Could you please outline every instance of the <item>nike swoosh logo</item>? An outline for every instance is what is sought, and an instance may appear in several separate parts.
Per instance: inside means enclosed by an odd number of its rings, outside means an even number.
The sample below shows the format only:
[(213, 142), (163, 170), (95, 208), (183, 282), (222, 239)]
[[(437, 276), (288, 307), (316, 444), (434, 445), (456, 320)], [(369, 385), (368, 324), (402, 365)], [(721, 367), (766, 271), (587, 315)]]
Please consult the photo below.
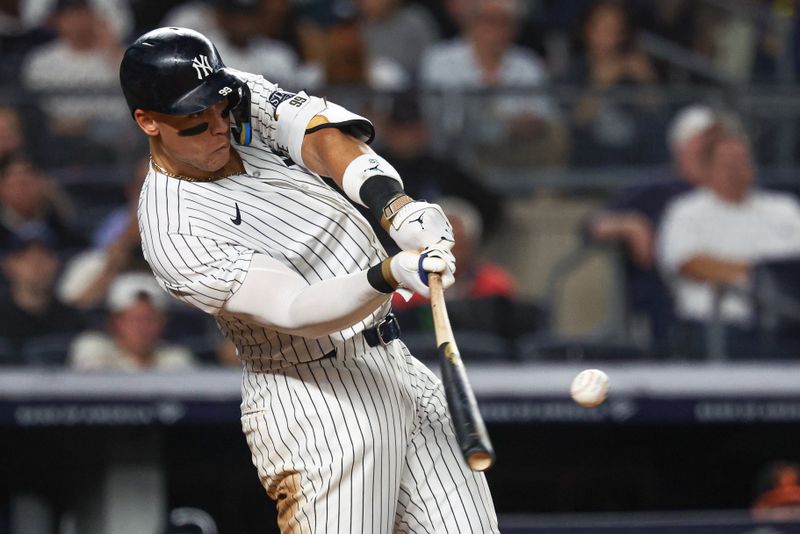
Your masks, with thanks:
[(236, 210), (236, 214), (235, 218), (230, 218), (231, 222), (235, 225), (240, 225), (241, 223), (241, 217), (240, 210), (238, 204), (238, 203), (235, 204)]

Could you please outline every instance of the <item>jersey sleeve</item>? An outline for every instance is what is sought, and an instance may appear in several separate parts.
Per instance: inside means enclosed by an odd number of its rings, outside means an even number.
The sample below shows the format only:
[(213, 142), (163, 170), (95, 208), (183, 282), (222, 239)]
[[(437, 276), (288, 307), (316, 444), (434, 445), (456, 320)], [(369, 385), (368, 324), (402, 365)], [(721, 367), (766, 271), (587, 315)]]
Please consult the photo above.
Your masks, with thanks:
[(230, 297), (237, 292), (246, 276), (253, 254), (252, 250), (240, 245), (220, 242), (212, 239), (179, 233), (169, 233), (162, 236), (159, 244), (148, 251), (148, 260), (159, 283), (167, 292), (179, 299), (210, 314), (218, 314)]
[[(304, 92), (294, 93), (282, 89), (258, 75), (236, 71), (237, 75), (245, 80), (250, 90), (251, 108), (251, 127), (256, 137), (273, 151), (283, 157), (288, 157), (300, 165), (305, 166), (302, 157), (302, 143), (305, 135), (318, 129), (333, 127), (367, 143), (374, 139), (374, 127), (369, 120), (323, 98), (309, 95)], [(309, 128), (309, 124), (314, 117), (320, 117), (315, 126)]]

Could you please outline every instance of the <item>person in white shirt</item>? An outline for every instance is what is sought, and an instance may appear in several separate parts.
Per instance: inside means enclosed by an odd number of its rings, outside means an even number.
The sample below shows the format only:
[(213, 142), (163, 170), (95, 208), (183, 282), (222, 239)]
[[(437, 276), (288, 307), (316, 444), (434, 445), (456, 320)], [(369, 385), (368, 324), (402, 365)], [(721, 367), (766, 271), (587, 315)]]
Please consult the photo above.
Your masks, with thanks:
[[(479, 95), (479, 100), (469, 99), (470, 104), (464, 124), (479, 123), (482, 127), (446, 132), (458, 136), (462, 143), (471, 141), (464, 134), (469, 134), (481, 161), (506, 164), (556, 163), (561, 161), (565, 152), (563, 132), (559, 125), (557, 108), (550, 98), (536, 90), (549, 82), (549, 76), (544, 63), (533, 51), (517, 46), (513, 42), (522, 13), (521, 4), (513, 0), (469, 0), (465, 6), (463, 35), (453, 40), (433, 45), (426, 50), (421, 60), (419, 79), (423, 88), (438, 91), (484, 91), (490, 94)], [(439, 102), (429, 102), (427, 110), (431, 123), (453, 124), (451, 109), (452, 103), (464, 101), (446, 93)]]
[(170, 370), (185, 369), (194, 365), (195, 359), (191, 352), (183, 346), (166, 343), (162, 340), (167, 321), (165, 311), (168, 296), (159, 287), (151, 273), (127, 273), (117, 277), (110, 288), (106, 305), (109, 312), (109, 333), (91, 331), (85, 332), (76, 338), (71, 345), (69, 356), (70, 365), (77, 370), (132, 370), (149, 369)]
[[(736, 286), (747, 289), (751, 284), (753, 268), (758, 262), (800, 256), (800, 204), (789, 194), (762, 190), (753, 186), (755, 173), (748, 140), (741, 136), (723, 132), (709, 143), (706, 159), (708, 181), (704, 187), (678, 198), (668, 208), (658, 237), (658, 259), (663, 272), (672, 283), (678, 317), (686, 320), (701, 321), (710, 318), (713, 310), (715, 286)], [(750, 327), (754, 315), (749, 299), (729, 291), (721, 300), (721, 319), (744, 328)]]
[(68, 91), (68, 94), (47, 95), (43, 102), (51, 132), (58, 135), (76, 136), (87, 135), (100, 128), (98, 124), (112, 125), (123, 121), (126, 114), (125, 102), (114, 92), (118, 83), (117, 67), (122, 55), (117, 36), (108, 22), (93, 6), (88, 0), (57, 0), (53, 14), (57, 39), (31, 52), (24, 61), (22, 67), (22, 77), (26, 88), (35, 91)]

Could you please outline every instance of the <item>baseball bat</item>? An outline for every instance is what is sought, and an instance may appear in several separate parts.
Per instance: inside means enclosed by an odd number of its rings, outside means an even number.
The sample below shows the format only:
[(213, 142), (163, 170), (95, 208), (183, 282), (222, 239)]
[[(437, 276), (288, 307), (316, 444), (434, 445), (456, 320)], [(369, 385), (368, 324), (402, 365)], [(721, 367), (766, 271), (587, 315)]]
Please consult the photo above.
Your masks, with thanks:
[(494, 464), (495, 454), (457, 346), (453, 334), (445, 303), (441, 277), (438, 273), (429, 273), (429, 282), (431, 305), (444, 389), (456, 437), (467, 465), (474, 471), (484, 471)]

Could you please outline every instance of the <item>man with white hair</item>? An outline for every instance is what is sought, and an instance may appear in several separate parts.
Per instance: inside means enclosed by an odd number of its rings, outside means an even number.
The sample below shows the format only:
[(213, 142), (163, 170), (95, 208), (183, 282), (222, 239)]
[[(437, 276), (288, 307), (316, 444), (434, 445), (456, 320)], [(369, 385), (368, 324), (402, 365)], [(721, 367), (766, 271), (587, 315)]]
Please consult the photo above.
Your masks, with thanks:
[[(707, 321), (714, 314), (714, 288), (732, 286), (746, 289), (752, 286), (754, 271), (759, 264), (779, 260), (797, 260), (800, 256), (800, 204), (794, 196), (784, 192), (761, 189), (756, 184), (756, 173), (749, 138), (734, 131), (721, 130), (707, 143), (702, 160), (707, 178), (703, 186), (671, 203), (666, 211), (658, 238), (658, 258), (661, 269), (669, 276), (675, 297), (677, 315), (687, 323)], [(737, 343), (731, 347), (730, 355), (754, 356), (759, 347), (754, 328), (755, 311), (750, 298), (731, 292), (722, 296), (719, 311), (722, 321), (733, 326)], [(742, 350), (748, 341), (747, 350)]]
[(659, 345), (667, 342), (672, 307), (668, 291), (655, 267), (655, 236), (666, 207), (673, 199), (692, 190), (703, 182), (704, 174), (701, 155), (709, 134), (716, 128), (721, 117), (706, 105), (692, 105), (679, 111), (668, 129), (667, 138), (676, 177), (668, 180), (634, 184), (623, 189), (601, 210), (590, 215), (586, 223), (586, 233), (592, 241), (602, 243), (619, 243), (625, 247), (627, 284), (629, 303), (633, 311), (643, 313), (649, 321), (650, 331), (654, 344)]

